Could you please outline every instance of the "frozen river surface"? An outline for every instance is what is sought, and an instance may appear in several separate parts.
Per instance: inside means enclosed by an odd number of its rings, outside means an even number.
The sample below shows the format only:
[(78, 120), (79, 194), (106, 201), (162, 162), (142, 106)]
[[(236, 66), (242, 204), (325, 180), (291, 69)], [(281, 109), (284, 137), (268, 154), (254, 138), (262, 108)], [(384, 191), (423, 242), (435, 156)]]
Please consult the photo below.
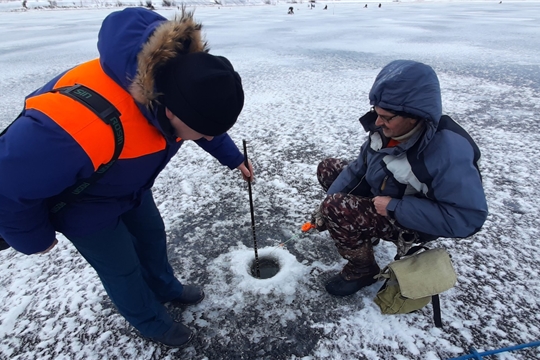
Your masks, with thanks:
[[(378, 9), (375, 3), (329, 3), (326, 11), (320, 3), (311, 11), (306, 4), (295, 4), (295, 15), (286, 15), (289, 5), (237, 7), (201, 7), (196, 10), (213, 53), (228, 56), (243, 78), (247, 102), (239, 121), (230, 133), (238, 145), (246, 138), (258, 177), (253, 187), (259, 248), (282, 260), (281, 274), (268, 281), (255, 280), (246, 273), (252, 249), (248, 195), (244, 182), (193, 144), (186, 144), (159, 177), (153, 191), (169, 231), (171, 262), (181, 281), (203, 285), (208, 297), (198, 306), (172, 312), (198, 334), (187, 349), (169, 349), (139, 338), (113, 307), (94, 272), (64, 237), (50, 254), (28, 257), (11, 250), (0, 252), (0, 359), (423, 359), (444, 359), (465, 354), (471, 346), (482, 351), (540, 340), (539, 222), (540, 160), (538, 156), (540, 107), (540, 2), (487, 2), (465, 3), (385, 3)], [(275, 247), (298, 233), (301, 225), (324, 196), (315, 179), (316, 165), (325, 157), (355, 158), (365, 136), (357, 120), (369, 107), (367, 95), (377, 72), (393, 59), (413, 59), (432, 65), (440, 77), (445, 112), (463, 125), (478, 143), (483, 153), (481, 168), (491, 213), (482, 231), (467, 240), (441, 239), (432, 244), (449, 249), (458, 275), (458, 285), (441, 296), (444, 330), (433, 327), (431, 305), (414, 314), (383, 317), (372, 300), (379, 286), (373, 285), (348, 298), (335, 298), (324, 292), (324, 281), (344, 266), (327, 233), (304, 236), (288, 242), (285, 250)], [(96, 39), (101, 20), (115, 8), (0, 12), (0, 127), (6, 126), (23, 108), (23, 97), (63, 70), (97, 56)], [(383, 243), (375, 249), (378, 262), (384, 266), (394, 257), (395, 247)], [(499, 359), (539, 359), (539, 348), (504, 354)], [(158, 9), (164, 16), (173, 17), (174, 10)]]

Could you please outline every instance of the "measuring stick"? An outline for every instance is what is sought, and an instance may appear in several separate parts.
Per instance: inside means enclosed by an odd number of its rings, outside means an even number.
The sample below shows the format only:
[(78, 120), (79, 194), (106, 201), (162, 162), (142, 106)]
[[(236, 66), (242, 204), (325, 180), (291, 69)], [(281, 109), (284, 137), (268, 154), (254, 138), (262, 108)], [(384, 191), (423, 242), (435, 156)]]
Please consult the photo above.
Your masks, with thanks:
[[(256, 272), (257, 278), (260, 278), (259, 262), (258, 255), (257, 244), (255, 230), (255, 225), (254, 210), (252, 192), (251, 183), (252, 177), (252, 173), (247, 181), (248, 183), (248, 188), (250, 205), (252, 234), (253, 234), (254, 248), (255, 256)], [(249, 163), (248, 161), (246, 140), (243, 140), (244, 158), (245, 158), (244, 163), (247, 169), (249, 170)]]

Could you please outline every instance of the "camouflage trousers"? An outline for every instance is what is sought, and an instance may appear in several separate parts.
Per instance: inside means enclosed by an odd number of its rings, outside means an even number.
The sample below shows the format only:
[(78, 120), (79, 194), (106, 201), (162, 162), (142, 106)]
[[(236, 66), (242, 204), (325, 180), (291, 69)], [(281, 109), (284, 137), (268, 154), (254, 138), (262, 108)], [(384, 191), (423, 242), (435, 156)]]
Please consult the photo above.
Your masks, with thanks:
[[(398, 248), (398, 255), (404, 255), (413, 244), (418, 241), (418, 233), (412, 230), (401, 227), (393, 219), (378, 214), (370, 197), (365, 197), (342, 193), (328, 195), (322, 203), (320, 208), (321, 214), (327, 229), (332, 237), (340, 255), (348, 261), (341, 273), (348, 280), (356, 279), (378, 273), (379, 269), (375, 259), (372, 240), (381, 239), (395, 243)], [(330, 158), (322, 161), (319, 165), (317, 171), (317, 177), (320, 184), (326, 191), (348, 163), (338, 159)]]

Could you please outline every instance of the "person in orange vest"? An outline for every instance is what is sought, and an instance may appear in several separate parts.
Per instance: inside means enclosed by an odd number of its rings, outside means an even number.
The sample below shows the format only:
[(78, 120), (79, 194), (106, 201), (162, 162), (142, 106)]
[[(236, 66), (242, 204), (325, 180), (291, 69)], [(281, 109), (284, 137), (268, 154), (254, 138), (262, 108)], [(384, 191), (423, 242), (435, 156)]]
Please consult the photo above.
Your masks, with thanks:
[[(244, 157), (226, 132), (235, 124), (243, 107), (244, 96), (241, 78), (227, 58), (211, 54), (202, 38), (201, 27), (185, 9), (173, 20), (168, 20), (155, 12), (141, 8), (130, 8), (109, 14), (101, 26), (98, 42), (99, 58), (79, 65), (59, 75), (27, 97), (23, 112), (0, 137), (0, 236), (14, 249), (28, 255), (48, 252), (57, 244), (56, 232), (63, 233), (96, 271), (105, 289), (121, 315), (144, 337), (169, 346), (181, 347), (194, 337), (189, 328), (171, 318), (164, 305), (183, 306), (203, 301), (204, 293), (200, 286), (183, 284), (176, 278), (167, 258), (165, 226), (150, 191), (157, 176), (185, 142), (190, 139), (231, 169), (238, 169), (246, 181), (253, 178), (253, 166), (244, 164)], [(92, 105), (90, 99), (102, 98), (101, 103)], [(66, 190), (77, 186), (66, 198)], [(102, 176), (88, 181), (98, 173)], [(96, 108), (106, 109), (101, 114)]]

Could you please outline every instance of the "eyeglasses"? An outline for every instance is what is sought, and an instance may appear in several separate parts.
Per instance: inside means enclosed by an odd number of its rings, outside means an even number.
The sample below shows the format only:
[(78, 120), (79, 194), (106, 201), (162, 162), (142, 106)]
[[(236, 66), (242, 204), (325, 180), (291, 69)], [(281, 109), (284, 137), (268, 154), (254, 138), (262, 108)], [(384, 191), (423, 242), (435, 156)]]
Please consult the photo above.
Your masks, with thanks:
[(379, 117), (386, 123), (388, 123), (393, 119), (401, 115), (398, 114), (394, 114), (393, 116), (385, 116), (381, 115), (376, 112), (375, 107), (371, 107), (370, 110), (371, 113), (375, 113)]

